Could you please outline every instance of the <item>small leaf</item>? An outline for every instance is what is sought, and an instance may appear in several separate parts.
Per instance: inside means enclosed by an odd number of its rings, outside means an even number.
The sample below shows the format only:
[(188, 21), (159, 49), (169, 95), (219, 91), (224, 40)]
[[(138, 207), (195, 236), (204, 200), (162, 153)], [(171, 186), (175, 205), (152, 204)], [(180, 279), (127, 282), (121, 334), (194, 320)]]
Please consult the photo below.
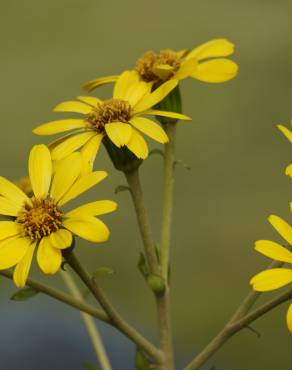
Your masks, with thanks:
[(180, 165), (184, 168), (188, 170), (191, 170), (191, 167), (186, 163), (182, 160), (178, 159), (176, 160), (175, 160), (174, 164), (177, 165), (179, 164)]
[(19, 290), (12, 295), (10, 299), (14, 301), (24, 301), (33, 297), (39, 293), (39, 291), (33, 288), (29, 287), (30, 288), (24, 288)]
[(149, 285), (155, 294), (160, 295), (164, 294), (166, 287), (164, 279), (162, 277), (152, 274), (150, 274), (147, 279), (147, 281)]
[(116, 272), (111, 268), (107, 267), (101, 267), (99, 268), (93, 273), (93, 277), (94, 279), (99, 278), (105, 276), (112, 275)]
[(117, 194), (121, 192), (128, 191), (130, 191), (130, 188), (128, 186), (122, 185), (120, 185), (116, 187), (114, 192), (116, 193), (114, 194)]
[(145, 258), (144, 254), (141, 251), (138, 263), (138, 268), (144, 278), (147, 280), (147, 279), (150, 274), (149, 266), (148, 265)]
[(159, 155), (163, 157), (164, 157), (164, 152), (160, 149), (156, 148), (151, 150), (150, 149), (149, 156), (154, 155)]
[(138, 349), (137, 348), (135, 359), (135, 364), (136, 370), (157, 370), (157, 369), (150, 361), (146, 356), (142, 350)]

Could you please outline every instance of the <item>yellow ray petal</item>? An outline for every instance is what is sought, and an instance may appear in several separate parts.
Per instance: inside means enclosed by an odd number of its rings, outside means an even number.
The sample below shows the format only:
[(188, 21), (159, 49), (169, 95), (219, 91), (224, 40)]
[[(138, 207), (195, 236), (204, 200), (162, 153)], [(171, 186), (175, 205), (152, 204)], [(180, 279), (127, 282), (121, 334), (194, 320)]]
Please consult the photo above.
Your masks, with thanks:
[(55, 274), (59, 269), (61, 265), (62, 259), (61, 250), (53, 247), (50, 243), (49, 241), (49, 237), (43, 237), (40, 242), (39, 245), (37, 253), (37, 261), (42, 271), (47, 274)]
[(131, 137), (132, 131), (132, 127), (128, 124), (121, 122), (113, 122), (105, 125), (105, 130), (107, 135), (112, 142), (118, 147), (120, 147), (126, 145), (129, 141)]
[(287, 312), (286, 320), (288, 328), (288, 329), (290, 332), (291, 334), (292, 332), (292, 305), (291, 303)]
[(259, 252), (266, 256), (275, 260), (290, 263), (292, 263), (292, 253), (287, 249), (275, 242), (267, 240), (260, 240), (255, 243), (255, 249)]
[(278, 124), (277, 127), (286, 137), (289, 141), (291, 144), (292, 142), (292, 131), (285, 127), (284, 125)]
[(133, 115), (139, 112), (142, 112), (151, 108), (155, 105), (161, 101), (177, 86), (178, 82), (177, 80), (173, 79), (171, 79), (160, 86), (150, 94), (145, 95), (134, 107)]
[(66, 119), (62, 120), (57, 120), (42, 124), (33, 130), (33, 133), (39, 135), (48, 135), (57, 134), (62, 132), (66, 132), (71, 130), (81, 128), (85, 128), (86, 126), (86, 122), (82, 119)]
[(142, 117), (133, 117), (130, 121), (131, 124), (136, 128), (153, 139), (163, 144), (169, 141), (167, 135), (161, 126), (154, 122), (149, 119)]
[(66, 101), (57, 105), (53, 110), (55, 112), (69, 112), (85, 114), (85, 115), (91, 112), (92, 111), (92, 107), (90, 105), (77, 101)]
[(82, 174), (84, 174), (92, 171), (93, 170), (93, 166), (95, 159), (100, 147), (101, 141), (102, 143), (103, 134), (98, 134), (93, 137), (84, 145), (80, 151), (82, 158)]
[(71, 246), (72, 244), (72, 233), (69, 231), (65, 229), (59, 229), (59, 230), (50, 234), (49, 239), (50, 244), (55, 248), (60, 249), (65, 249)]
[(79, 129), (58, 138), (54, 140), (50, 143), (49, 142), (48, 147), (50, 150), (51, 151), (66, 140), (84, 131), (85, 130)]
[(46, 145), (40, 144), (42, 145), (35, 145), (32, 149), (29, 156), (29, 176), (34, 194), (38, 198), (44, 198), (47, 196), (51, 181), (52, 171), (52, 162), (51, 155), (49, 150)]
[(184, 60), (181, 64), (180, 68), (179, 69), (174, 75), (173, 77), (176, 79), (180, 80), (190, 76), (196, 69), (198, 65), (198, 61), (196, 59), (193, 59), (189, 60)]
[(116, 99), (120, 99), (127, 100), (127, 97), (129, 89), (131, 89), (133, 85), (136, 85), (139, 80), (139, 76), (137, 72), (133, 70), (129, 71), (125, 71), (120, 75), (115, 84), (114, 88), (113, 97)]
[(203, 82), (214, 83), (219, 83), (227, 81), (235, 77), (238, 71), (238, 67), (237, 64), (230, 60), (221, 58), (223, 59), (215, 59), (200, 63), (190, 76)]
[(16, 204), (16, 203), (9, 199), (2, 197), (0, 197), (0, 215), (7, 216), (17, 216), (20, 211), (22, 208), (23, 207)]
[(64, 159), (59, 163), (52, 182), (52, 187), (50, 193), (51, 197), (54, 201), (58, 202), (62, 197), (72, 186), (75, 181), (79, 176), (81, 172), (82, 162), (81, 154), (77, 152), (74, 152)]
[(85, 103), (94, 107), (97, 107), (100, 103), (101, 105), (103, 101), (100, 99), (96, 97), (90, 96), (78, 96), (77, 99)]
[(51, 151), (51, 155), (53, 160), (60, 160), (66, 157), (73, 152), (77, 150), (85, 144), (91, 138), (96, 135), (96, 133), (92, 131), (87, 131), (89, 132), (84, 132), (73, 136), (63, 141), (58, 145), (54, 147)]
[(74, 184), (71, 188), (63, 197), (60, 201), (59, 204), (61, 206), (65, 204), (76, 197), (82, 193), (86, 191), (101, 181), (106, 177), (107, 177), (107, 173), (104, 171), (96, 171), (94, 172), (88, 173), (81, 176)]
[(117, 209), (117, 203), (109, 200), (99, 200), (101, 201), (97, 201), (86, 204), (72, 210), (65, 215), (67, 217), (73, 217), (77, 218), (84, 217), (96, 216), (113, 212)]
[(144, 96), (151, 93), (152, 85), (152, 83), (147, 83), (143, 81), (139, 81), (131, 86), (128, 91), (126, 96), (126, 100), (129, 102), (132, 107), (136, 105)]
[(175, 68), (167, 64), (164, 64), (160, 65), (154, 66), (152, 70), (155, 75), (158, 76), (160, 80), (164, 81), (168, 79), (171, 75), (174, 69)]
[(285, 173), (288, 177), (292, 178), (292, 164), (291, 164), (287, 166), (285, 172)]
[(148, 147), (146, 142), (142, 136), (133, 128), (132, 130), (132, 134), (131, 139), (127, 145), (128, 149), (132, 152), (138, 157), (136, 158), (145, 159), (146, 159), (148, 155)]
[(292, 270), (284, 268), (274, 268), (276, 269), (271, 269), (263, 271), (253, 277), (250, 282), (253, 287), (255, 291), (268, 291), (277, 289), (282, 287), (292, 282)]
[(27, 279), (31, 265), (32, 260), (35, 248), (37, 243), (35, 242), (31, 244), (30, 244), (28, 248), (26, 253), (19, 263), (16, 266), (13, 275), (13, 279), (16, 286), (20, 288), (24, 287), (26, 284)]
[(168, 117), (181, 120), (192, 120), (192, 118), (186, 115), (179, 113), (174, 112), (164, 111), (154, 109), (151, 109), (147, 110), (140, 114), (147, 115), (154, 115), (159, 116)]
[(212, 57), (223, 57), (231, 55), (234, 51), (234, 44), (233, 44), (229, 41), (225, 39), (216, 39), (209, 41), (192, 50), (188, 55), (187, 53), (186, 60), (188, 60), (194, 58), (198, 60), (200, 60)]
[(86, 217), (82, 218), (70, 218), (64, 221), (64, 226), (73, 233), (86, 240), (97, 243), (106, 241), (109, 237), (109, 230), (105, 224), (100, 220), (96, 218), (92, 217)]
[(16, 236), (16, 237), (9, 238), (4, 240), (0, 242), (0, 269), (6, 269), (11, 267), (19, 263), (26, 253), (31, 241), (29, 238), (21, 237)]
[(6, 238), (14, 236), (19, 234), (20, 232), (20, 225), (13, 221), (0, 221), (0, 240), (6, 239)]
[(97, 87), (106, 84), (114, 82), (118, 79), (119, 76), (118, 75), (114, 75), (112, 76), (108, 76), (95, 79), (88, 82), (84, 85), (83, 84), (83, 89), (89, 92), (93, 90)]
[(29, 199), (25, 193), (16, 185), (5, 178), (0, 176), (0, 195), (4, 196), (4, 197), (9, 199), (11, 203), (15, 204), (15, 206), (21, 207), (24, 203), (28, 201)]
[(275, 215), (270, 215), (272, 216), (269, 216), (268, 220), (271, 224), (284, 239), (292, 246), (292, 227), (285, 221), (281, 218)]

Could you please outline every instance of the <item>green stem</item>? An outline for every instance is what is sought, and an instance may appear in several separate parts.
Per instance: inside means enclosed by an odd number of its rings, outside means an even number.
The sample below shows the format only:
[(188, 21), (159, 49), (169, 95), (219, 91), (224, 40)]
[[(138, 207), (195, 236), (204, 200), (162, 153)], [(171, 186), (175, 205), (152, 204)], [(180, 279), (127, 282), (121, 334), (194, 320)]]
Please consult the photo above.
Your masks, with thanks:
[[(134, 171), (125, 173), (126, 179), (127, 179), (135, 209), (140, 231), (142, 238), (146, 257), (151, 273), (160, 277), (161, 277), (161, 268), (157, 256), (153, 239), (149, 220), (144, 200), (138, 169)], [(170, 304), (168, 287), (166, 283), (166, 288), (163, 294), (155, 294), (157, 307), (161, 350), (164, 356), (164, 362), (160, 369), (163, 370), (174, 370), (174, 364), (171, 329), (170, 316)]]
[[(252, 313), (248, 315), (248, 313), (254, 305), (262, 293), (252, 290), (251, 290), (243, 301), (238, 308), (234, 314), (225, 326), (211, 341), (190, 363), (184, 370), (196, 370), (200, 368), (207, 361), (222, 347), (229, 338), (252, 322), (265, 313), (269, 311), (280, 304), (289, 299), (285, 296), (290, 293), (289, 292), (273, 300), (269, 303), (256, 310)], [(281, 267), (283, 264), (282, 262), (274, 261), (268, 266), (268, 269)], [(284, 297), (284, 301), (280, 300)]]
[[(105, 349), (99, 332), (93, 318), (89, 315), (85, 313), (80, 312), (81, 317), (90, 339), (98, 361), (100, 364), (102, 370), (110, 370), (112, 369)], [(71, 293), (73, 297), (80, 300), (84, 300), (82, 295), (74, 280), (69, 271), (65, 271), (61, 270), (60, 272), (66, 286)]]
[(117, 328), (135, 343), (155, 360), (159, 363), (163, 362), (162, 361), (162, 355), (160, 351), (155, 347), (145, 338), (126, 322), (115, 309), (110, 302), (102, 290), (95, 281), (83, 267), (79, 261), (75, 256), (72, 251), (65, 250), (63, 254), (67, 262), (70, 266), (81, 279), (99, 303), (106, 313), (110, 320), (111, 324)]
[(164, 147), (164, 183), (163, 202), (162, 223), (160, 243), (161, 261), (162, 271), (162, 275), (167, 282), (168, 278), (169, 262), (170, 250), (171, 230), (173, 207), (174, 178), (175, 162), (175, 148), (176, 126), (176, 122), (172, 122), (168, 123), (164, 123), (163, 127), (168, 135), (169, 141)]

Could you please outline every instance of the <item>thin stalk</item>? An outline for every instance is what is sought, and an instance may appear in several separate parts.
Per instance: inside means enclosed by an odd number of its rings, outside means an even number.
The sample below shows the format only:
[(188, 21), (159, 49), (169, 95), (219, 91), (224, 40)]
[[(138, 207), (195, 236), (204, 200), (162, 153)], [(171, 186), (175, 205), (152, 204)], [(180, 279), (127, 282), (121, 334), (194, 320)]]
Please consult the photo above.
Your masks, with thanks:
[(176, 122), (172, 122), (168, 123), (164, 123), (163, 127), (167, 134), (170, 141), (164, 145), (164, 185), (163, 200), (162, 223), (160, 242), (161, 260), (162, 271), (162, 275), (167, 282), (168, 278), (169, 263), (170, 251), (171, 229), (172, 222), (173, 204), (174, 182), (175, 158), (175, 149), (176, 127)]
[[(242, 321), (249, 317), (248, 313), (254, 305), (262, 293), (252, 290), (251, 290), (228, 322), (225, 326), (211, 341), (190, 363), (184, 370), (197, 370), (217, 352), (223, 345), (227, 340), (237, 332), (245, 327), (250, 323), (260, 316), (255, 316), (254, 320), (250, 321)], [(273, 261), (268, 267), (267, 269), (276, 268), (281, 267), (284, 263), (277, 261)], [(280, 302), (279, 304), (284, 303)], [(256, 312), (257, 310), (253, 311)]]
[(122, 332), (155, 360), (160, 364), (162, 360), (162, 354), (158, 349), (131, 326), (126, 322), (114, 308), (105, 294), (95, 281), (83, 267), (71, 250), (67, 254), (65, 249), (64, 257), (69, 265), (81, 279), (99, 303), (106, 313), (112, 325)]
[[(133, 202), (135, 209), (139, 227), (144, 246), (145, 254), (151, 273), (161, 277), (161, 268), (158, 260), (149, 220), (145, 204), (138, 170), (125, 173), (126, 178), (130, 189)], [(160, 347), (164, 357), (164, 362), (160, 369), (163, 370), (174, 370), (174, 363), (172, 343), (172, 339), (170, 317), (170, 309), (169, 290), (167, 284), (164, 294), (155, 294), (157, 307), (160, 339)]]
[[(91, 316), (85, 313), (80, 312), (81, 317), (87, 332), (90, 339), (98, 361), (100, 364), (102, 370), (110, 370), (112, 369), (105, 349), (99, 332), (94, 320)], [(71, 292), (72, 296), (80, 300), (84, 300), (82, 295), (79, 289), (69, 271), (65, 271), (61, 270), (60, 272), (65, 284), (70, 292)]]

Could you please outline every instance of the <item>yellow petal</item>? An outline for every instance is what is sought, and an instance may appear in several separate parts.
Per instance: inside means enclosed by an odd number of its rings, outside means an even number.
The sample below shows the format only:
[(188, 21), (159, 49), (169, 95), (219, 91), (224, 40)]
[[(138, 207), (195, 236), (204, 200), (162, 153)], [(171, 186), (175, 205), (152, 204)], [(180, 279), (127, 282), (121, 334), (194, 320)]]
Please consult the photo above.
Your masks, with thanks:
[(112, 142), (118, 147), (120, 147), (126, 145), (129, 141), (131, 137), (132, 131), (132, 127), (128, 124), (121, 122), (113, 122), (105, 125), (105, 130), (107, 135)]
[(6, 238), (14, 236), (19, 234), (20, 232), (20, 225), (13, 221), (0, 221), (0, 240), (6, 239)]
[(285, 171), (285, 173), (288, 177), (292, 178), (292, 164), (291, 164), (289, 165), (288, 165)]
[(35, 248), (37, 243), (35, 242), (31, 244), (30, 244), (28, 248), (26, 253), (19, 263), (16, 266), (13, 275), (13, 279), (16, 286), (20, 288), (24, 287), (26, 284), (27, 279), (31, 265), (32, 260)]
[(60, 207), (61, 206), (73, 199), (82, 193), (86, 191), (101, 181), (106, 177), (107, 177), (107, 173), (104, 171), (96, 171), (94, 172), (88, 173), (81, 176), (73, 185), (69, 190), (63, 197), (59, 202)]
[(150, 109), (143, 112), (143, 114), (148, 115), (153, 115), (167, 117), (182, 120), (192, 120), (192, 118), (186, 115), (174, 112), (164, 111), (152, 109)]
[(287, 249), (275, 242), (267, 240), (260, 240), (255, 243), (255, 249), (259, 252), (266, 256), (275, 260), (290, 263), (292, 263), (292, 253)]
[(268, 291), (277, 289), (282, 287), (292, 282), (292, 270), (284, 268), (274, 268), (276, 269), (271, 269), (263, 271), (253, 277), (250, 282), (253, 287), (255, 291)]
[(142, 117), (133, 117), (130, 122), (133, 126), (147, 135), (160, 143), (165, 143), (169, 141), (167, 135), (163, 129), (163, 128), (158, 125), (158, 124), (154, 122), (149, 119)]
[(161, 101), (177, 86), (178, 82), (177, 80), (173, 79), (171, 79), (160, 86), (151, 93), (144, 96), (134, 107), (133, 115), (134, 114), (140, 112), (142, 112), (151, 108), (155, 105)]
[(78, 96), (77, 99), (85, 103), (94, 107), (96, 107), (100, 104), (102, 104), (102, 100), (96, 97), (90, 96)]
[(95, 89), (97, 87), (106, 84), (114, 82), (118, 79), (119, 76), (117, 75), (113, 75), (115, 76), (110, 76), (98, 78), (90, 81), (83, 85), (83, 89), (90, 92), (91, 91)]
[(280, 124), (278, 125), (277, 126), (277, 127), (286, 137), (289, 141), (291, 144), (292, 142), (292, 131), (287, 128), (284, 126)]
[(47, 274), (55, 274), (59, 269), (61, 265), (62, 259), (61, 250), (53, 247), (50, 243), (49, 241), (49, 237), (43, 237), (40, 242), (38, 247), (37, 256), (37, 260), (40, 267), (43, 272)]
[(133, 70), (131, 71), (125, 71), (120, 75), (115, 84), (114, 88), (113, 97), (116, 99), (120, 99), (127, 100), (129, 89), (131, 89), (133, 85), (136, 85), (139, 80), (139, 76), (137, 72)]
[(92, 131), (88, 131), (90, 132), (85, 132), (72, 136), (67, 139), (63, 141), (52, 149), (51, 151), (52, 159), (55, 160), (60, 160), (66, 157), (73, 152), (77, 150), (81, 147), (91, 138), (96, 135), (96, 133)]
[(219, 83), (227, 81), (235, 77), (238, 71), (238, 67), (237, 64), (230, 60), (226, 59), (214, 59), (198, 64), (196, 70), (192, 72), (190, 76), (199, 80), (203, 82), (214, 83)]
[(9, 238), (4, 240), (0, 242), (0, 269), (6, 269), (11, 267), (19, 263), (26, 253), (31, 242), (32, 241), (28, 238), (20, 237), (16, 236), (16, 237)]
[(131, 139), (127, 145), (128, 149), (135, 154), (138, 158), (142, 159), (146, 159), (148, 155), (148, 147), (146, 142), (142, 136), (133, 128), (132, 130), (132, 134)]
[(0, 176), (0, 195), (4, 196), (4, 197), (9, 199), (15, 206), (21, 207), (24, 203), (28, 201), (29, 199), (25, 193), (16, 185), (5, 178)]
[(281, 218), (275, 215), (271, 215), (268, 219), (268, 220), (271, 224), (284, 239), (292, 246), (292, 227), (285, 221)]
[(102, 134), (98, 134), (93, 137), (84, 145), (80, 151), (82, 158), (82, 174), (84, 174), (92, 171), (93, 170), (93, 166), (97, 153), (98, 153), (103, 136)]
[(76, 217), (74, 218), (85, 217), (96, 216), (113, 212), (117, 209), (117, 203), (109, 200), (100, 200), (83, 205), (73, 210), (72, 210), (66, 214), (66, 217)]
[(185, 78), (191, 76), (191, 75), (196, 69), (198, 65), (198, 61), (196, 59), (193, 59), (189, 60), (184, 60), (181, 64), (180, 68), (178, 70), (174, 75), (174, 78), (180, 80), (181, 80)]
[(64, 226), (73, 233), (86, 240), (97, 243), (106, 241), (109, 237), (109, 230), (105, 224), (100, 220), (96, 218), (92, 217), (85, 217), (81, 218), (69, 218), (63, 222)]
[(143, 81), (138, 81), (138, 82), (132, 85), (127, 92), (126, 99), (130, 104), (132, 107), (136, 105), (144, 96), (151, 93), (152, 85), (152, 83), (148, 83)]
[(68, 131), (75, 129), (81, 128), (85, 128), (86, 126), (86, 122), (82, 119), (66, 119), (62, 120), (57, 120), (42, 124), (33, 130), (33, 133), (39, 135), (50, 135)]
[(38, 198), (44, 198), (47, 196), (50, 185), (52, 173), (52, 161), (49, 149), (45, 145), (41, 144), (42, 145), (35, 145), (32, 149), (29, 156), (29, 176), (34, 194)]
[(17, 216), (20, 211), (22, 208), (23, 207), (16, 204), (16, 203), (11, 200), (0, 196), (0, 215), (11, 216)]
[(291, 303), (287, 312), (286, 320), (288, 328), (288, 329), (290, 332), (291, 334), (292, 332), (292, 305)]
[(92, 107), (90, 105), (82, 103), (83, 102), (73, 101), (67, 101), (59, 104), (52, 110), (55, 112), (69, 112), (85, 114), (85, 115), (91, 112), (92, 111)]
[(212, 57), (223, 57), (231, 55), (234, 51), (234, 44), (233, 44), (229, 41), (225, 39), (215, 39), (205, 43), (194, 49), (189, 53), (187, 55), (185, 59), (188, 60), (194, 58), (198, 60), (200, 60)]
[(175, 68), (167, 64), (164, 64), (160, 65), (154, 66), (152, 70), (155, 75), (158, 76), (160, 80), (164, 81), (168, 79), (171, 75), (174, 69)]
[(58, 202), (67, 191), (71, 188), (73, 184), (79, 176), (81, 172), (82, 162), (81, 154), (77, 152), (74, 152), (64, 159), (59, 163), (52, 182), (52, 187), (50, 193), (51, 198), (55, 201)]
[(50, 244), (55, 248), (60, 249), (65, 249), (71, 246), (72, 244), (72, 233), (69, 231), (65, 229), (59, 229), (59, 230), (50, 234), (49, 239)]

